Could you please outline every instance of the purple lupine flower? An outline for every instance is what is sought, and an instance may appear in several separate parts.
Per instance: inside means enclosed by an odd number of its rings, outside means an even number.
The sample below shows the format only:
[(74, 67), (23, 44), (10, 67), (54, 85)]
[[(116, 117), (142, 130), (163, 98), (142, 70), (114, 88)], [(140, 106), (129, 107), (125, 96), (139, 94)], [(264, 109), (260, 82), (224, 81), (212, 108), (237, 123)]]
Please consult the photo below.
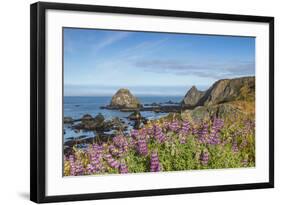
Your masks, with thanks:
[(150, 171), (153, 172), (157, 172), (161, 171), (161, 168), (157, 152), (155, 151), (151, 153), (150, 162)]
[(242, 141), (239, 147), (239, 148), (243, 149), (242, 148), (246, 147), (248, 143), (247, 138), (248, 135), (253, 133), (255, 129), (255, 126), (254, 121), (248, 120), (244, 122), (245, 126), (244, 127), (240, 132), (240, 136), (242, 137)]
[(210, 134), (208, 139), (208, 143), (211, 144), (215, 144), (213, 145), (220, 144), (221, 142), (219, 132), (222, 128), (224, 124), (224, 121), (223, 120), (218, 118), (214, 118)]
[(223, 120), (218, 118), (214, 118), (213, 123), (213, 129), (217, 130), (221, 130), (222, 129), (224, 125), (224, 121)]
[(184, 134), (188, 134), (190, 130), (190, 123), (187, 121), (185, 121), (182, 123), (182, 127), (181, 132)]
[(112, 156), (113, 155), (108, 154), (106, 155), (105, 156), (105, 157), (110, 167), (114, 168), (118, 168), (120, 165), (119, 161), (115, 160)]
[(205, 143), (207, 142), (208, 134), (208, 124), (206, 123), (204, 123), (202, 127), (198, 132), (198, 138), (201, 143)]
[(143, 128), (139, 131), (140, 136), (141, 135), (152, 135), (153, 133), (153, 129), (148, 127), (145, 127)]
[(75, 169), (76, 171), (75, 166), (75, 162), (74, 155), (70, 155), (69, 157), (70, 169), (70, 175), (75, 176)]
[(206, 150), (205, 150), (201, 153), (200, 158), (201, 164), (205, 166), (206, 165), (208, 164), (209, 160), (209, 152)]
[(109, 148), (110, 153), (114, 156), (118, 156), (123, 153), (121, 152), (123, 151), (119, 151), (121, 150), (117, 148), (113, 145), (110, 145)]
[(247, 119), (244, 123), (244, 125), (245, 125), (243, 130), (242, 132), (244, 136), (246, 136), (250, 134), (254, 131), (255, 127), (255, 125), (254, 121), (248, 120)]
[(148, 148), (145, 136), (140, 136), (137, 142), (137, 149), (139, 153), (140, 154), (144, 156), (146, 156), (148, 153)]
[(161, 143), (165, 141), (166, 138), (163, 132), (162, 133), (162, 129), (158, 126), (154, 126), (154, 136), (157, 141)]
[(76, 160), (75, 163), (75, 175), (83, 175), (85, 170), (81, 162), (82, 161)]
[(128, 173), (128, 169), (125, 163), (121, 163), (119, 167), (119, 171), (121, 174), (125, 174)]
[(99, 173), (101, 169), (97, 167), (98, 166), (94, 163), (91, 163), (87, 165), (86, 169), (88, 174)]
[(120, 148), (123, 148), (128, 146), (128, 144), (127, 140), (124, 136), (121, 135), (113, 137), (113, 141), (114, 145)]
[(221, 143), (220, 136), (217, 130), (213, 129), (212, 129), (209, 136), (208, 140), (207, 140), (209, 144), (216, 145)]
[(101, 162), (102, 158), (102, 154), (104, 149), (104, 146), (102, 145), (93, 144), (92, 146), (89, 146), (87, 150), (90, 156), (90, 162), (87, 166), (87, 170), (88, 174), (96, 173), (100, 172), (103, 168), (103, 166)]
[(91, 145), (93, 146), (88, 146), (87, 151), (90, 155), (90, 160), (97, 158), (102, 158), (102, 154), (104, 150), (104, 146), (103, 145), (93, 144)]
[(239, 151), (238, 147), (237, 140), (235, 139), (232, 144), (232, 150), (235, 154), (236, 153)]
[(198, 135), (199, 131), (199, 130), (194, 127), (195, 128), (191, 128), (193, 129), (191, 130), (193, 135)]
[(96, 157), (92, 159), (90, 165), (91, 163), (91, 169), (92, 167), (91, 171), (92, 173), (96, 173), (100, 172), (103, 168), (103, 165), (102, 165), (100, 156), (96, 156)]
[(127, 140), (128, 139), (121, 135), (113, 137), (113, 144), (109, 146), (109, 151), (110, 151), (112, 155), (122, 157), (120, 156), (124, 156), (122, 155), (127, 152), (129, 148), (129, 144)]
[(86, 169), (88, 174), (96, 173), (95, 172), (95, 168), (91, 163), (87, 165)]
[(181, 144), (185, 144), (186, 143), (186, 139), (188, 134), (190, 130), (190, 123), (188, 121), (184, 121), (182, 124), (182, 127), (179, 134), (179, 140)]
[(147, 135), (153, 135), (154, 132), (153, 128), (149, 127), (150, 128), (146, 128), (146, 131)]
[(135, 129), (132, 129), (131, 132), (131, 136), (135, 138), (139, 135), (139, 131)]
[(177, 121), (173, 121), (173, 122), (169, 124), (169, 128), (170, 130), (175, 132), (179, 130), (180, 128), (179, 122)]

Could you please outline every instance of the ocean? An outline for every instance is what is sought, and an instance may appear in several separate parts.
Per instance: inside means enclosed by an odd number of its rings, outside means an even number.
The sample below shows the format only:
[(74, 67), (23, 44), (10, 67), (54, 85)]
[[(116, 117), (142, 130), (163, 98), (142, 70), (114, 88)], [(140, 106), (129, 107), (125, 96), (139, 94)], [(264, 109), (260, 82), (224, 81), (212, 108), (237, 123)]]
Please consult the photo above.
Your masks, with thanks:
[[(92, 115), (94, 117), (100, 113), (104, 116), (106, 120), (111, 118), (118, 117), (126, 122), (128, 121), (126, 117), (128, 117), (132, 112), (121, 112), (117, 110), (112, 110), (102, 109), (99, 107), (104, 106), (109, 104), (112, 96), (93, 96), (89, 97), (65, 96), (64, 99), (64, 117), (71, 117), (74, 119), (80, 119), (83, 115), (88, 114)], [(176, 102), (180, 102), (183, 98), (183, 96), (137, 96), (142, 105), (143, 104), (160, 103), (164, 103), (169, 101)], [(64, 142), (71, 138), (81, 137), (82, 136), (86, 137), (90, 137), (94, 136), (94, 132), (76, 132), (68, 125), (64, 125)], [(140, 113), (144, 117), (148, 119), (156, 119), (162, 116), (168, 115), (165, 113), (157, 113), (150, 111), (144, 111)]]

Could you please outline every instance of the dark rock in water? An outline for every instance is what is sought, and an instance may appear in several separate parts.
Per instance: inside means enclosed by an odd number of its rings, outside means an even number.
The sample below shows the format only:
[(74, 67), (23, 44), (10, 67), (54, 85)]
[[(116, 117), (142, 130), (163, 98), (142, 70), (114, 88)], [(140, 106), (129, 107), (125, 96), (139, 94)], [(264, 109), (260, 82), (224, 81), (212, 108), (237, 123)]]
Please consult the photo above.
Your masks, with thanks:
[(176, 105), (181, 103), (171, 101), (170, 99), (169, 101), (163, 102), (158, 103), (154, 102), (150, 104), (144, 104), (144, 106), (151, 107), (157, 107), (163, 106), (167, 105), (165, 106), (172, 105)]
[(159, 103), (162, 104), (180, 104), (178, 102), (174, 102), (171, 100), (168, 101), (163, 103)]
[(160, 106), (160, 104), (154, 102), (150, 104), (152, 105), (150, 106)]
[(93, 118), (90, 114), (87, 114), (83, 115), (83, 117), (81, 119), (82, 122), (85, 123), (89, 121), (92, 121), (93, 119)]
[(132, 125), (134, 128), (135, 129), (139, 129), (143, 124), (144, 123), (148, 122), (147, 121), (144, 117), (142, 117), (140, 112), (138, 111), (136, 111), (134, 112), (128, 116), (128, 119), (134, 122)]
[(80, 130), (93, 130), (102, 129), (104, 126), (104, 117), (100, 114), (98, 114), (94, 119), (91, 115), (87, 114), (81, 118), (81, 123), (74, 125), (74, 128)]
[(113, 118), (110, 122), (109, 121), (111, 129), (113, 130), (124, 131), (126, 128), (125, 122), (119, 118), (117, 117)]
[(185, 109), (188, 109), (188, 107), (185, 107), (181, 105), (164, 105), (155, 107), (154, 106), (148, 107), (144, 107), (139, 110), (142, 111), (153, 111), (157, 113), (163, 113), (176, 112), (180, 112)]
[(137, 109), (143, 106), (141, 104), (139, 101), (136, 97), (132, 95), (130, 91), (127, 89), (122, 88), (121, 90), (120, 88), (112, 98), (109, 106), (108, 106), (109, 108), (124, 109)]
[(133, 112), (137, 110), (139, 110), (139, 108), (135, 109), (136, 108), (120, 108), (122, 109), (118, 109), (122, 112)]
[(95, 117), (94, 117), (93, 121), (97, 123), (97, 124), (101, 126), (104, 122), (105, 120), (104, 116), (100, 113)]
[(72, 124), (74, 122), (73, 118), (69, 117), (64, 117), (64, 123), (67, 124)]
[(75, 107), (80, 107), (80, 105), (75, 105)]
[(191, 87), (191, 88), (186, 94), (182, 102), (183, 105), (188, 106), (195, 106), (203, 96), (205, 92), (201, 91), (200, 91), (194, 86)]
[(129, 118), (127, 119), (132, 120), (140, 120), (142, 117), (140, 112), (139, 111), (135, 111), (127, 117)]
[(81, 120), (81, 123), (76, 124), (71, 127), (76, 131), (79, 130), (89, 131), (108, 132), (112, 130), (115, 130), (124, 131), (126, 128), (124, 121), (122, 121), (118, 118), (114, 118), (110, 120), (105, 120), (104, 116), (103, 115), (99, 113), (96, 117), (92, 117), (91, 115), (84, 115)]

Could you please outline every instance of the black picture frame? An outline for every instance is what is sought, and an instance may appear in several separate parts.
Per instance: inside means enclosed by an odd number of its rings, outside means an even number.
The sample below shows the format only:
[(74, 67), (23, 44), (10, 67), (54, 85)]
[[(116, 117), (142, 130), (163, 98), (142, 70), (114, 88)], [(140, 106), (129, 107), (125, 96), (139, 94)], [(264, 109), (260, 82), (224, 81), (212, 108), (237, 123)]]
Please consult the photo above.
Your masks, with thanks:
[[(212, 192), (238, 190), (268, 188), (274, 188), (274, 18), (272, 17), (210, 13), (149, 9), (89, 5), (75, 4), (55, 3), (39, 2), (31, 5), (30, 10), (30, 103), (30, 194), (30, 200), (39, 203), (84, 200), (91, 200), (115, 198), (135, 197), (161, 195), (180, 194), (204, 192)], [(152, 190), (129, 191), (123, 192), (95, 193), (68, 195), (50, 196), (46, 196), (46, 192), (45, 188), (46, 182), (45, 178), (46, 174), (45, 156), (46, 136), (45, 120), (46, 112), (46, 95), (45, 90), (46, 86), (45, 75), (46, 71), (45, 65), (46, 61), (45, 57), (46, 13), (47, 9), (74, 11), (98, 12), (107, 13), (117, 13), (124, 14), (175, 17), (185, 18), (208, 19), (254, 22), (263, 22), (269, 25), (269, 110), (269, 181), (261, 183), (238, 184), (232, 185), (209, 186), (185, 188), (176, 188)]]

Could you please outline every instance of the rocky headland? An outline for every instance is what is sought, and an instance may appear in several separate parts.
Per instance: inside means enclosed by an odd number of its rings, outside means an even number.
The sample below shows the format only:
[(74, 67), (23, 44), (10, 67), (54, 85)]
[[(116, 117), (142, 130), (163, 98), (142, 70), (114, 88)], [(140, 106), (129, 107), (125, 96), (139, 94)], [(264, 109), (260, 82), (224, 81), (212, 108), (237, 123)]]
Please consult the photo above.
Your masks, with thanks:
[(210, 88), (205, 91), (200, 91), (193, 87), (188, 91), (185, 97), (182, 102), (182, 106), (189, 106), (191, 105), (195, 108), (191, 109), (187, 109), (181, 113), (181, 116), (185, 118), (188, 117), (195, 121), (203, 120), (208, 119), (215, 116), (221, 118), (236, 118), (240, 116), (251, 116), (255, 114), (255, 77), (240, 77), (242, 78), (226, 79), (220, 80), (215, 82)]

